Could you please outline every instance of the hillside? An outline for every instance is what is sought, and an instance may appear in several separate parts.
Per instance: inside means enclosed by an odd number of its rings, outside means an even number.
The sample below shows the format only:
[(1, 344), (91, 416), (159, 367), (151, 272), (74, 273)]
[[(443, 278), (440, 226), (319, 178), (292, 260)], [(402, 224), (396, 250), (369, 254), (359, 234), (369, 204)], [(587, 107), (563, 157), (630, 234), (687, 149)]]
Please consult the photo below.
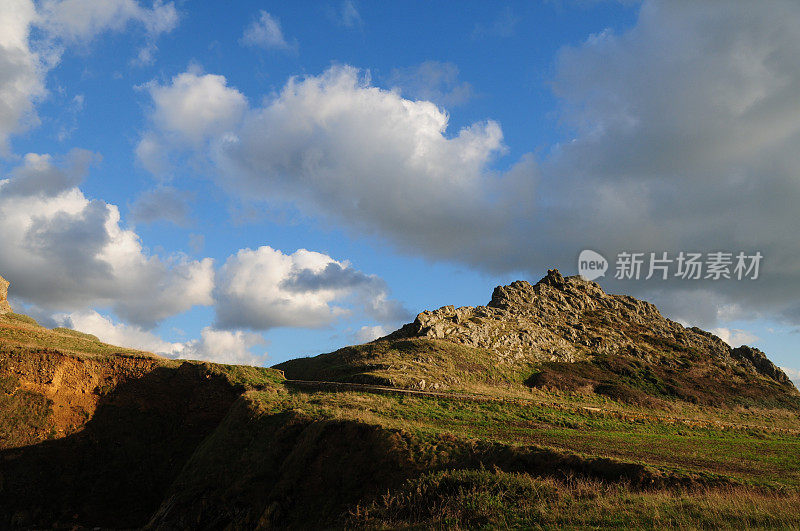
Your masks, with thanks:
[(385, 337), (365, 345), (347, 347), (333, 353), (293, 360), (277, 365), (290, 379), (344, 381), (434, 390), (473, 391), (495, 387), (519, 391), (527, 387), (602, 396), (643, 405), (662, 405), (675, 400), (715, 406), (799, 406), (800, 395), (787, 376), (757, 349), (744, 346), (733, 349), (716, 336), (696, 328), (687, 328), (662, 316), (654, 305), (631, 297), (606, 294), (598, 285), (576, 276), (565, 278), (555, 269), (533, 286), (524, 280), (496, 288), (487, 306), (455, 308), (451, 306), (420, 313), (414, 322)]
[[(284, 364), (288, 381), (279, 370), (169, 359), (105, 344), (82, 332), (39, 327), (32, 319), (8, 312), (0, 319), (0, 528), (201, 529), (475, 527), (800, 527), (800, 417), (793, 403), (797, 394), (756, 352), (738, 354), (710, 335), (655, 318), (658, 311), (645, 303), (602, 293), (569, 277), (553, 286), (553, 272), (535, 287), (523, 282), (499, 289), (488, 307), (423, 312), (415, 322), (382, 340)], [(604, 377), (642, 391), (647, 401), (605, 392), (599, 385), (561, 386), (535, 383), (555, 363), (562, 376), (622, 355), (652, 369), (682, 360), (687, 374), (736, 376), (759, 392), (737, 398), (731, 389), (693, 401), (634, 384), (642, 374), (610, 371)], [(583, 345), (584, 339), (613, 333), (630, 340), (621, 352), (611, 340)], [(686, 357), (688, 348), (715, 349), (710, 362)], [(634, 331), (675, 342), (665, 347), (634, 335)], [(572, 322), (585, 325), (586, 333), (572, 332)], [(600, 314), (587, 324), (586, 311)], [(362, 383), (337, 385), (314, 380)], [(550, 333), (539, 341), (536, 330)], [(549, 321), (537, 316), (551, 310)]]

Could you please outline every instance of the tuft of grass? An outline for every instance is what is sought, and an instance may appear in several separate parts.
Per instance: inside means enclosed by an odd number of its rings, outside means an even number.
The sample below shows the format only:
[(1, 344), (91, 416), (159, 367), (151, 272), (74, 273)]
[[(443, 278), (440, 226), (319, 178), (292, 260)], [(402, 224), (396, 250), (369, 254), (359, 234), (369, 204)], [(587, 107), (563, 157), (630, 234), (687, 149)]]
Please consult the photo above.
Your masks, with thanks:
[(99, 338), (95, 335), (86, 333), (71, 329), (62, 327), (53, 328), (53, 332), (63, 335), (70, 336), (96, 342), (100, 342)]
[(29, 316), (12, 312), (0, 315), (0, 322), (6, 322), (12, 324), (22, 324), (36, 327), (40, 326), (36, 320)]
[(522, 387), (523, 375), (530, 372), (530, 368), (496, 363), (494, 354), (484, 349), (472, 347), (447, 341), (418, 338), (381, 340), (366, 344), (346, 347), (334, 352), (308, 358), (299, 358), (276, 365), (277, 369), (283, 370), (289, 379), (360, 383), (429, 390), (457, 390), (497, 389), (505, 387)]
[(797, 493), (759, 492), (736, 487), (680, 490), (655, 489), (641, 491), (622, 484), (610, 484), (599, 481), (574, 477), (563, 480), (535, 477), (525, 473), (508, 473), (498, 470), (449, 470), (427, 474), (408, 481), (401, 488), (388, 492), (368, 506), (357, 506), (349, 512), (349, 526), (377, 528), (412, 527), (459, 529), (503, 528), (577, 527), (581, 528), (612, 527), (659, 529), (688, 528), (794, 528), (800, 525), (800, 497)]

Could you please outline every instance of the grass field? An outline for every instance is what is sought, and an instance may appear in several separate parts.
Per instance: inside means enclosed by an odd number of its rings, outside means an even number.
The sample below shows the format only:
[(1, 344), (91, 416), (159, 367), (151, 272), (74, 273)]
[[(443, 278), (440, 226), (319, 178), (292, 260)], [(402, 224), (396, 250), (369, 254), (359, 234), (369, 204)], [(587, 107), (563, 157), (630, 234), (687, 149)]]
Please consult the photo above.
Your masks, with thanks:
[(0, 489), (0, 524), (26, 527), (75, 526), (180, 528), (335, 527), (472, 529), (477, 528), (627, 527), (646, 528), (797, 528), (800, 524), (800, 415), (797, 409), (739, 404), (713, 407), (667, 397), (654, 404), (618, 399), (605, 395), (523, 385), (532, 368), (493, 366), (479, 349), (427, 340), (376, 343), (293, 364), (290, 377), (387, 385), (413, 390), (445, 391), (454, 397), (297, 386), (273, 369), (173, 360), (104, 344), (92, 336), (65, 329), (47, 330), (21, 315), (0, 316), (0, 443), (4, 474)]

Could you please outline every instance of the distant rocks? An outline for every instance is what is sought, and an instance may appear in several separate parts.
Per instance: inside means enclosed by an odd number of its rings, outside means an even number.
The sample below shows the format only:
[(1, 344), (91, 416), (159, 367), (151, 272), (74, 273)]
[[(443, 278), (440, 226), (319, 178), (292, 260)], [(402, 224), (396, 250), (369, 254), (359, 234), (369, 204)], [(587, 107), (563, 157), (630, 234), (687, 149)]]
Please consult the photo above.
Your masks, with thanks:
[(485, 306), (455, 308), (450, 306), (420, 313), (413, 322), (391, 334), (388, 338), (419, 337), (442, 339), (488, 350), (497, 364), (516, 364), (547, 361), (572, 362), (587, 360), (596, 355), (624, 354), (649, 362), (673, 365), (677, 358), (689, 356), (717, 366), (737, 367), (750, 373), (766, 376), (780, 382), (788, 381), (788, 377), (758, 350), (745, 347), (733, 349), (716, 336), (696, 328), (687, 328), (662, 316), (654, 305), (628, 296), (606, 294), (598, 284), (575, 276), (564, 278), (558, 270), (552, 269), (535, 286), (523, 280), (495, 288), (490, 302)]
[(0, 315), (12, 312), (12, 310), (7, 300), (8, 287), (11, 284), (0, 275)]

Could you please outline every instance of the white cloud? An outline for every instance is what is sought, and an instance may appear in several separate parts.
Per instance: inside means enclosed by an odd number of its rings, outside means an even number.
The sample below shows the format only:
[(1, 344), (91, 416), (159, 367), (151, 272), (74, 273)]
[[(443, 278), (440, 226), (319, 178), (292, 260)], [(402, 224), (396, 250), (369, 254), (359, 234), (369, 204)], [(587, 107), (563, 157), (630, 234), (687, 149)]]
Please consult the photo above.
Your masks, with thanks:
[(375, 318), (396, 322), (407, 317), (407, 313), (400, 304), (388, 298), (386, 286), (381, 279), (355, 270), (345, 262), (338, 262), (324, 254), (301, 249), (289, 255), (265, 245), (255, 250), (243, 249), (228, 259), (218, 274), (215, 295), (218, 328), (245, 328), (264, 330), (276, 327), (320, 327), (330, 324), (338, 318), (352, 314), (350, 309), (343, 304), (349, 301), (355, 302), (362, 311)]
[(222, 76), (189, 71), (175, 76), (169, 85), (150, 84), (148, 89), (155, 105), (151, 118), (160, 132), (178, 141), (185, 142), (197, 147), (209, 138), (220, 135), (235, 128), (238, 124), (247, 105), (245, 97), (237, 90), (227, 86), (226, 79)]
[(202, 330), (200, 339), (187, 342), (179, 357), (186, 359), (195, 359), (228, 364), (263, 365), (266, 356), (253, 354), (252, 349), (266, 342), (261, 335), (242, 331), (236, 331), (216, 330), (208, 326)]
[(45, 95), (44, 76), (46, 69), (38, 54), (34, 53), (29, 46), (30, 26), (36, 18), (35, 5), (29, 0), (4, 0), (3, 6), (0, 10), (0, 155), (8, 155), (8, 140), (13, 133), (17, 133), (38, 122), (34, 107), (34, 102)]
[(183, 343), (166, 341), (154, 334), (139, 327), (115, 322), (95, 311), (89, 310), (54, 316), (59, 325), (86, 333), (94, 334), (102, 341), (109, 344), (151, 352), (168, 357), (208, 361), (217, 363), (259, 365), (264, 364), (265, 356), (253, 354), (252, 348), (265, 344), (264, 338), (258, 334), (239, 331), (222, 331), (207, 327), (202, 330), (200, 338)]
[(284, 36), (278, 19), (262, 9), (259, 13), (259, 17), (255, 20), (245, 29), (240, 42), (244, 45), (259, 47), (270, 49), (287, 49), (291, 48)]
[[(246, 99), (221, 76), (188, 72), (175, 77), (169, 86), (150, 85), (154, 101), (152, 119), (153, 129), (144, 133), (137, 152), (144, 166), (162, 173), (170, 158), (181, 152), (214, 164), (223, 187), (239, 191), (248, 201), (298, 202), (306, 212), (336, 219), (364, 232), (389, 234), (406, 249), (452, 259), (454, 254), (478, 255), (507, 253), (508, 242), (517, 235), (507, 229), (511, 219), (530, 215), (530, 206), (524, 202), (532, 199), (533, 159), (524, 156), (510, 171), (498, 175), (486, 168), (493, 158), (504, 152), (501, 127), (491, 121), (477, 123), (447, 135), (448, 114), (429, 101), (408, 101), (395, 92), (372, 87), (366, 74), (347, 66), (331, 68), (321, 75), (291, 79), (280, 93), (260, 108), (246, 108)], [(193, 112), (198, 105), (205, 113)]]
[(48, 155), (27, 154), (23, 165), (12, 171), (9, 179), (0, 181), (0, 239), (3, 243), (3, 251), (0, 255), (0, 271), (12, 282), (15, 295), (46, 310), (72, 312), (92, 306), (111, 306), (119, 316), (145, 327), (197, 305), (210, 305), (214, 278), (213, 260), (195, 261), (178, 254), (162, 259), (145, 251), (136, 232), (121, 227), (119, 210), (115, 205), (87, 198), (77, 186), (91, 155), (79, 150), (66, 159), (66, 169), (59, 168)]
[(559, 117), (571, 136), (537, 161), (528, 154), (506, 172), (491, 171), (494, 158), (503, 153), (502, 131), (496, 122), (477, 123), (458, 132), (447, 132), (449, 115), (431, 102), (410, 100), (372, 85), (367, 75), (349, 66), (333, 67), (320, 75), (291, 79), (279, 94), (244, 112), (242, 125), (208, 140), (220, 183), (249, 200), (286, 201), (315, 216), (391, 240), (400, 250), (439, 259), (463, 262), (485, 270), (540, 272), (554, 266), (574, 272), (577, 252), (590, 247), (611, 258), (621, 251), (761, 251), (765, 257), (759, 282), (615, 282), (613, 278), (602, 280), (607, 289), (632, 293), (663, 305), (667, 315), (712, 328), (727, 319), (774, 316), (800, 323), (800, 247), (795, 232), (800, 191), (795, 171), (800, 165), (800, 103), (795, 95), (800, 92), (800, 32), (792, 22), (800, 17), (800, 4), (776, 1), (768, 11), (748, 2), (720, 11), (698, 3), (645, 1), (635, 26), (619, 35), (607, 30), (559, 53), (553, 86), (561, 104)]
[(140, 23), (150, 37), (154, 38), (163, 33), (169, 32), (177, 26), (179, 18), (178, 13), (172, 2), (166, 3), (156, 0), (148, 10), (135, 0), (46, 0), (41, 3), (39, 23), (50, 35), (71, 42), (88, 42), (105, 31), (123, 31), (130, 22)]
[[(705, 293), (730, 318), (783, 317), (798, 323), (800, 245), (794, 233), (800, 189), (795, 170), (799, 166), (800, 102), (794, 96), (800, 89), (800, 33), (791, 21), (800, 15), (800, 3), (774, 2), (768, 11), (746, 2), (721, 12), (702, 3), (649, 1), (642, 4), (636, 26), (620, 35), (607, 31), (591, 37), (583, 45), (563, 50), (558, 59), (554, 87), (563, 104), (561, 116), (576, 138), (557, 147), (542, 169), (541, 220), (538, 233), (558, 235), (559, 242), (543, 237), (532, 243), (565, 262), (569, 253), (589, 246), (611, 256), (622, 250), (665, 251), (761, 251), (764, 256), (760, 282), (726, 282), (606, 283), (616, 290), (637, 291), (640, 296), (652, 296), (671, 315), (713, 326), (719, 319), (708, 319), (707, 303), (692, 294)], [(542, 256), (530, 261), (541, 265)]]
[(179, 23), (179, 14), (172, 2), (165, 3), (161, 0), (155, 0), (150, 8), (143, 7), (137, 0), (45, 0), (40, 4), (39, 15), (35, 24), (43, 30), (52, 58), (53, 64), (57, 63), (64, 45), (75, 46), (86, 46), (98, 36), (106, 32), (119, 32), (125, 30), (132, 24), (139, 24), (145, 30), (145, 43), (132, 61), (133, 64), (148, 65), (152, 63), (157, 49), (156, 41), (160, 35), (171, 32)]
[(113, 345), (142, 350), (168, 356), (176, 356), (182, 352), (185, 347), (180, 343), (172, 343), (165, 341), (154, 334), (136, 326), (127, 325), (122, 323), (117, 323), (93, 310), (85, 310), (68, 314), (64, 314), (53, 316), (59, 325), (96, 336), (103, 342)]
[(519, 207), (513, 214), (524, 215), (528, 208), (517, 203), (529, 199), (527, 161), (506, 174), (497, 175), (487, 171), (488, 162), (504, 151), (501, 128), (493, 121), (472, 124), (453, 135), (446, 135), (448, 115), (431, 102), (405, 100), (398, 93), (376, 88), (353, 67), (332, 67), (322, 75), (290, 80), (280, 94), (260, 108), (249, 111), (237, 133), (220, 139), (216, 155), (222, 184), (252, 199), (297, 201), (305, 211), (339, 220), (367, 232), (380, 232), (397, 240), (403, 247), (449, 257), (465, 248), (469, 255), (478, 243), (491, 249), (507, 241), (506, 225), (510, 214), (509, 201)]
[(168, 84), (163, 85), (153, 82), (145, 86), (153, 100), (153, 107), (149, 117), (153, 129), (144, 132), (136, 148), (136, 155), (142, 166), (154, 175), (164, 176), (177, 165), (176, 156), (193, 150), (202, 153), (207, 151), (209, 141), (217, 139), (238, 128), (247, 106), (246, 98), (237, 90), (227, 86), (227, 80), (222, 76), (202, 73), (194, 66), (190, 71), (174, 76)]
[(355, 334), (355, 341), (360, 344), (370, 342), (376, 339), (385, 336), (390, 332), (384, 327), (379, 325), (377, 326), (362, 326)]
[(732, 347), (738, 347), (742, 345), (749, 345), (759, 340), (759, 337), (752, 333), (741, 329), (732, 329), (719, 327), (717, 328), (713, 328), (709, 331), (716, 335)]
[[(38, 124), (34, 103), (46, 96), (45, 79), (47, 72), (59, 63), (65, 45), (87, 44), (96, 36), (106, 31), (122, 31), (131, 22), (137, 22), (145, 28), (147, 43), (140, 53), (140, 59), (151, 60), (155, 49), (155, 40), (160, 34), (171, 31), (178, 23), (178, 14), (172, 3), (154, 2), (151, 8), (145, 8), (133, 0), (45, 0), (37, 6), (32, 0), (4, 0), (0, 13), (0, 156), (9, 154), (8, 143), (10, 136)], [(41, 36), (32, 43), (31, 30), (35, 27), (41, 31)], [(66, 129), (59, 134), (64, 139), (70, 131)]]

